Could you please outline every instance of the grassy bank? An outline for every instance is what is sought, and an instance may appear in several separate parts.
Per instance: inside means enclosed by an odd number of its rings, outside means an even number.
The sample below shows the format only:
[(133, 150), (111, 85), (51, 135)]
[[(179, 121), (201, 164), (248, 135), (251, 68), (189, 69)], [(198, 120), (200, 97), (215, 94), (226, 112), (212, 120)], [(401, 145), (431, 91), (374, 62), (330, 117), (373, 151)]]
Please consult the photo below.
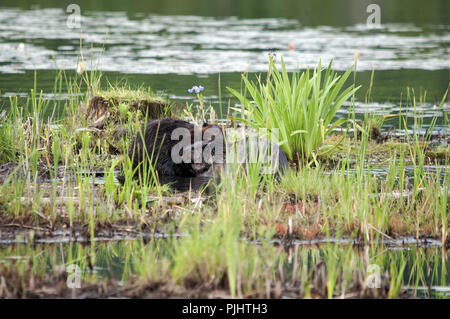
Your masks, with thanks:
[[(19, 105), (17, 98), (11, 97), (10, 109), (1, 121), (1, 164), (7, 163), (0, 178), (0, 239), (14, 241), (18, 236), (29, 243), (61, 234), (66, 238), (83, 238), (91, 241), (91, 250), (96, 238), (120, 235), (141, 238), (137, 244), (124, 252), (133, 262), (134, 276), (123, 276), (132, 283), (133, 290), (124, 292), (112, 283), (105, 283), (129, 296), (215, 296), (209, 294), (220, 293), (234, 297), (280, 297), (287, 294), (298, 297), (334, 297), (350, 295), (361, 297), (399, 297), (404, 267), (403, 258), (382, 261), (389, 266), (383, 278), (382, 289), (367, 289), (365, 282), (370, 262), (348, 248), (330, 245), (319, 252), (287, 253), (273, 243), (280, 243), (286, 247), (296, 240), (335, 239), (344, 238), (364, 244), (375, 253), (385, 241), (410, 237), (416, 239), (433, 238), (447, 248), (449, 239), (449, 146), (430, 147), (430, 136), (420, 136), (421, 122), (414, 123), (414, 132), (402, 141), (388, 138), (380, 140), (372, 135), (376, 121), (367, 117), (363, 124), (353, 120), (329, 122), (317, 128), (287, 128), (283, 134), (296, 137), (291, 150), (291, 168), (278, 182), (271, 176), (260, 177), (259, 168), (244, 172), (238, 167), (210, 191), (202, 190), (179, 193), (160, 182), (151, 166), (143, 170), (148, 174), (139, 181), (135, 179), (127, 155), (129, 143), (144, 124), (152, 118), (168, 115), (200, 122), (205, 118), (214, 119), (213, 109), (200, 103), (179, 111), (147, 89), (112, 85), (102, 88), (96, 73), (71, 78), (61, 71), (55, 82), (55, 96), (68, 92), (68, 100), (45, 99), (34, 88), (26, 105)], [(11, 279), (15, 273), (24, 288), (18, 292), (10, 286), (0, 286), (0, 296), (31, 296), (30, 280), (43, 285), (54, 284), (66, 278), (62, 271), (45, 278), (42, 264), (2, 266), (0, 276)], [(65, 260), (65, 264), (80, 263), (83, 269), (95, 266), (95, 251), (82, 251), (78, 257)], [(167, 240), (144, 244), (142, 235), (167, 235)], [(95, 276), (84, 283), (87, 290), (97, 287), (99, 280)], [(303, 135), (311, 129), (320, 137), (307, 141)], [(56, 107), (65, 109), (64, 117), (44, 116), (55, 113)], [(119, 167), (123, 168), (124, 184), (116, 182)], [(321, 81), (314, 78), (318, 89), (310, 91), (319, 97)], [(345, 100), (355, 91), (350, 88), (341, 98)], [(62, 295), (74, 293), (62, 287)], [(34, 254), (32, 246), (27, 246), (29, 256)], [(382, 167), (386, 175), (375, 174)], [(338, 132), (331, 130), (339, 126), (344, 129)], [(392, 258), (382, 254), (378, 258)]]

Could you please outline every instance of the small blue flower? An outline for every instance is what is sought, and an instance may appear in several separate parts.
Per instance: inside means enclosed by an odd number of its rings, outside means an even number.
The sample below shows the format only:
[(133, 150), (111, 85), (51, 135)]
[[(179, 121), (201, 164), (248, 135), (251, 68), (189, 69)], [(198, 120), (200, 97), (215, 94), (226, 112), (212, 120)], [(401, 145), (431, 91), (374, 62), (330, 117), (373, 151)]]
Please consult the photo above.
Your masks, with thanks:
[(204, 87), (202, 86), (194, 86), (190, 89), (188, 89), (188, 90), (189, 93), (193, 93), (198, 94), (204, 90)]

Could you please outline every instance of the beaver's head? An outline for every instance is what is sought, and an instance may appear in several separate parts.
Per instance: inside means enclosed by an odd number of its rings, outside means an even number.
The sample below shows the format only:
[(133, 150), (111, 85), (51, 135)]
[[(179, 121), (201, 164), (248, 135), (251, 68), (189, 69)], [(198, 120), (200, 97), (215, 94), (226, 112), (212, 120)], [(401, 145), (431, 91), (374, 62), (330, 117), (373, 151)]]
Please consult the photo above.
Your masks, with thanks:
[(225, 143), (223, 131), (220, 125), (204, 123), (201, 128), (196, 126), (195, 130), (198, 130), (196, 136), (201, 136), (201, 139), (197, 140), (194, 139), (192, 144), (183, 149), (184, 152), (191, 152), (191, 161), (193, 170), (197, 173), (200, 174), (208, 170), (212, 164), (220, 164), (224, 162), (225, 156)]

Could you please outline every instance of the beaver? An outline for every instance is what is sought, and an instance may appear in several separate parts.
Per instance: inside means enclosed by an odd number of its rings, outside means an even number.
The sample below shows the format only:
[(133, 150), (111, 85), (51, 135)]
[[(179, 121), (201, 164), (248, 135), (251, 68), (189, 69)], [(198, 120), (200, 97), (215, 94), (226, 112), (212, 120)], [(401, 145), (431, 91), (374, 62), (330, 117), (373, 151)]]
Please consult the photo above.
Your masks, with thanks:
[(129, 155), (132, 160), (132, 170), (137, 168), (140, 174), (145, 160), (147, 165), (151, 164), (158, 176), (171, 176), (194, 177), (208, 170), (211, 164), (210, 162), (204, 160), (201, 155), (207, 145), (212, 143), (216, 139), (215, 135), (205, 133), (211, 126), (205, 124), (201, 127), (195, 125), (180, 119), (172, 118), (165, 118), (150, 121), (142, 132), (138, 133), (134, 141), (129, 148)]
[[(147, 164), (151, 164), (158, 176), (177, 176), (184, 177), (209, 176), (222, 169), (230, 171), (235, 162), (242, 163), (245, 167), (250, 162), (260, 161), (264, 163), (270, 162), (270, 167), (265, 167), (261, 169), (261, 174), (266, 174), (268, 168), (270, 169), (268, 173), (278, 176), (288, 167), (288, 163), (285, 152), (276, 144), (261, 138), (245, 138), (233, 143), (227, 143), (224, 134), (223, 128), (215, 124), (204, 123), (201, 127), (177, 118), (164, 118), (149, 122), (141, 135), (139, 132), (129, 149), (129, 155), (132, 159), (132, 166), (133, 170), (137, 168), (140, 174), (143, 162), (147, 160)], [(214, 170), (211, 165), (215, 166)]]

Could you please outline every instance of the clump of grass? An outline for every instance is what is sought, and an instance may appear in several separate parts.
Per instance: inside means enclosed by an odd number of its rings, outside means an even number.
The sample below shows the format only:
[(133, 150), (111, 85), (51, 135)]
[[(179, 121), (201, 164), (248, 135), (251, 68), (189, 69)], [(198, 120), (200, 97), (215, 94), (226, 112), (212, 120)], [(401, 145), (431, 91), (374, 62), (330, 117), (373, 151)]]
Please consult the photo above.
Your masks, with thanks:
[(16, 144), (11, 134), (10, 126), (5, 122), (0, 122), (0, 164), (10, 163), (11, 162), (15, 163), (18, 159), (17, 153)]
[(346, 119), (333, 120), (336, 113), (343, 103), (360, 88), (353, 85), (343, 89), (343, 87), (354, 67), (349, 69), (342, 75), (337, 75), (331, 68), (331, 61), (327, 69), (323, 70), (320, 62), (311, 75), (309, 69), (302, 73), (294, 72), (290, 79), (283, 60), (281, 57), (281, 73), (277, 68), (272, 56), (270, 57), (268, 78), (265, 84), (260, 77), (256, 83), (243, 76), (246, 90), (250, 93), (251, 99), (231, 88), (227, 89), (239, 99), (241, 106), (240, 111), (242, 115), (241, 121), (256, 129), (265, 128), (270, 131), (279, 130), (280, 143), (288, 158), (299, 163), (304, 162), (316, 161), (317, 156), (325, 154), (335, 148), (337, 145), (324, 145), (324, 139), (335, 128), (345, 123)]
[(121, 83), (114, 84), (108, 83), (108, 87), (105, 89), (96, 88), (95, 97), (92, 91), (84, 109), (84, 120), (86, 120), (88, 128), (94, 136), (92, 147), (97, 149), (98, 153), (111, 154), (120, 153), (123, 146), (128, 144), (131, 139), (146, 122), (153, 119), (171, 116), (173, 112), (171, 108), (170, 102), (161, 97), (154, 94), (151, 89), (143, 86), (134, 88), (127, 84)]
[(103, 97), (106, 99), (115, 98), (120, 100), (137, 101), (142, 100), (146, 100), (158, 102), (167, 102), (163, 97), (156, 95), (150, 87), (146, 87), (143, 85), (134, 87), (129, 84), (125, 82), (124, 83), (120, 82), (113, 84), (109, 82), (106, 88), (99, 87), (95, 92), (95, 94)]
[(148, 87), (140, 86), (135, 88), (126, 83), (121, 83), (111, 84), (109, 81), (106, 89), (98, 88), (95, 93), (98, 100), (101, 96), (101, 99), (97, 101), (98, 106), (94, 105), (90, 105), (87, 107), (96, 107), (107, 108), (109, 113), (111, 114), (110, 117), (118, 119), (121, 123), (132, 121), (136, 122), (136, 118), (141, 119), (145, 117), (150, 119), (152, 118), (170, 116), (171, 114), (171, 110), (170, 103), (162, 97), (157, 95)]

